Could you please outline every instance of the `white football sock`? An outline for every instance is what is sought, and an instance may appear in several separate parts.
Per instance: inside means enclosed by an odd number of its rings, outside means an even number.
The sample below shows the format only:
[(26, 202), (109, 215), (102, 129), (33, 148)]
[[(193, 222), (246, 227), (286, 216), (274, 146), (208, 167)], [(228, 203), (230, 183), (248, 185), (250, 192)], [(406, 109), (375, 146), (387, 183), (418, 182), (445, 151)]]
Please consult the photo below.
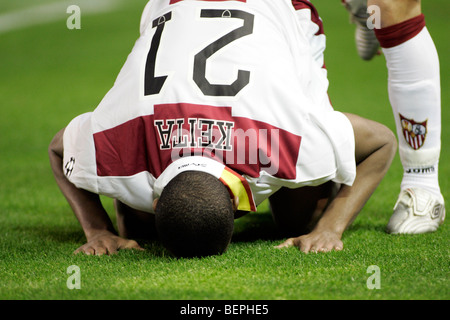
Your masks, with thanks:
[(388, 83), (389, 97), (394, 115), (399, 143), (399, 151), (404, 173), (401, 188), (416, 187), (424, 188), (437, 196), (441, 197), (438, 179), (438, 166), (441, 144), (441, 110), (439, 60), (434, 43), (425, 25), (424, 17), (421, 15), (412, 19), (390, 27), (376, 30), (377, 37), (383, 49), (387, 64), (389, 78)]

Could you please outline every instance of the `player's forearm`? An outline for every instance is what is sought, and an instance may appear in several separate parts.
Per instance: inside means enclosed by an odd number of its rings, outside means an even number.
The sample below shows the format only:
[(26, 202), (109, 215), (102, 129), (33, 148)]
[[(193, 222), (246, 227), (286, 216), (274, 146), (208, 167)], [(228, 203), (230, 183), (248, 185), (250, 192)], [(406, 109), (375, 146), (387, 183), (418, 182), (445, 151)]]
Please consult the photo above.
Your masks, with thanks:
[(336, 234), (340, 237), (346, 229), (354, 220), (360, 212), (367, 201), (370, 197), (381, 180), (380, 176), (370, 178), (366, 176), (363, 168), (357, 168), (357, 178), (352, 186), (342, 186), (334, 200), (330, 204), (319, 221), (316, 226), (315, 231), (320, 232), (332, 232)]
[(62, 144), (63, 131), (60, 131), (52, 141), (48, 149), (50, 164), (56, 181), (61, 191), (65, 197), (82, 227), (88, 241), (100, 232), (107, 231), (115, 233), (113, 226), (106, 211), (105, 211), (98, 195), (82, 189), (78, 188), (69, 181), (65, 176), (63, 170), (63, 142)]
[[(339, 191), (335, 199), (332, 201), (322, 217), (317, 224), (316, 231), (331, 231), (341, 235), (357, 216), (382, 180), (389, 168), (396, 151), (396, 145), (395, 138), (390, 132), (378, 126), (371, 132), (367, 132), (360, 134), (360, 130), (355, 126), (355, 129), (358, 133), (358, 138), (356, 142), (356, 159), (358, 164), (356, 170), (356, 177), (352, 186), (343, 186)], [(384, 136), (373, 139), (367, 135), (376, 135), (375, 131)], [(364, 134), (366, 135), (362, 141), (360, 138)], [(372, 123), (367, 124), (369, 127)]]

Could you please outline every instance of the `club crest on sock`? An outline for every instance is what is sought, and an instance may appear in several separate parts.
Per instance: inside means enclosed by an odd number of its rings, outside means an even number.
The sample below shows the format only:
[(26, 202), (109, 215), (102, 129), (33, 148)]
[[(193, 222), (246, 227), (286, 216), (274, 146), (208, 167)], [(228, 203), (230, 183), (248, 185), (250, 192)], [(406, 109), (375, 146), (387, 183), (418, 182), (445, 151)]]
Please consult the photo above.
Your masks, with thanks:
[(399, 113), (403, 134), (406, 142), (415, 150), (420, 149), (424, 144), (427, 132), (427, 120), (421, 122), (417, 122), (412, 119), (408, 119)]

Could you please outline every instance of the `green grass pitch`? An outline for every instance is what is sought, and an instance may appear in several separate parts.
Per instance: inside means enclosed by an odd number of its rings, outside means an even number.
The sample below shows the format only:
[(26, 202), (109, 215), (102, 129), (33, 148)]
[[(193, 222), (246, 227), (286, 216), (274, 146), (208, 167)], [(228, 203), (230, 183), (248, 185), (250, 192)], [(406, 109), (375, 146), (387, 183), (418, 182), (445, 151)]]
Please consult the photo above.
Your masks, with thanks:
[[(93, 110), (110, 87), (138, 36), (140, 15), (147, 0), (117, 1), (118, 6), (98, 13), (83, 12), (86, 1), (61, 1), (63, 9), (47, 22), (30, 24), (26, 27), (0, 32), (0, 300), (152, 299), (183, 300), (290, 300), (313, 299), (383, 300), (412, 299), (446, 300), (450, 298), (449, 274), (449, 241), (450, 231), (448, 221), (434, 234), (392, 236), (384, 232), (398, 194), (402, 171), (398, 154), (383, 182), (350, 228), (343, 235), (344, 251), (324, 254), (303, 254), (295, 248), (279, 250), (272, 248), (283, 240), (277, 236), (267, 204), (260, 206), (259, 211), (236, 221), (234, 237), (228, 251), (224, 255), (199, 259), (174, 259), (156, 242), (142, 243), (146, 252), (122, 251), (112, 256), (72, 255), (73, 251), (85, 242), (82, 230), (54, 181), (48, 161), (47, 147), (54, 134), (78, 114)], [(330, 96), (336, 109), (355, 113), (382, 122), (395, 131), (392, 114), (387, 95), (387, 74), (384, 57), (380, 56), (367, 63), (357, 57), (354, 44), (354, 30), (339, 0), (315, 0), (316, 5), (323, 19), (327, 38), (326, 62), (330, 81)], [(428, 27), (440, 54), (442, 86), (442, 148), (439, 171), (441, 188), (446, 200), (450, 202), (450, 116), (449, 101), (450, 46), (448, 37), (450, 6), (449, 0), (422, 1)], [(42, 4), (51, 4), (57, 1), (22, 0), (3, 2), (0, 6), (0, 26), (9, 13)], [(69, 15), (64, 9), (78, 2), (81, 9), (81, 29), (70, 30), (65, 26)], [(67, 282), (71, 274), (67, 270), (72, 264), (79, 267), (81, 289), (68, 289)], [(370, 266), (379, 266), (380, 289), (369, 289)], [(114, 222), (112, 200), (104, 198), (104, 202)]]

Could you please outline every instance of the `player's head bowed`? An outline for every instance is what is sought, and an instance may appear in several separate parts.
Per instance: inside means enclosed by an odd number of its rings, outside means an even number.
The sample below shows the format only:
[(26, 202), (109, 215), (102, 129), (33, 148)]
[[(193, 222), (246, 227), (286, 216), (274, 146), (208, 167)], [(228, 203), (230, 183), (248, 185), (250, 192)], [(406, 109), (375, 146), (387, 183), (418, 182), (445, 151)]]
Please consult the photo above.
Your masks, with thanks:
[(178, 257), (197, 257), (221, 254), (225, 252), (231, 240), (234, 226), (234, 211), (229, 192), (219, 179), (207, 173), (196, 171), (186, 171), (179, 174), (167, 184), (156, 204), (155, 211), (156, 228), (163, 245), (173, 254)]

